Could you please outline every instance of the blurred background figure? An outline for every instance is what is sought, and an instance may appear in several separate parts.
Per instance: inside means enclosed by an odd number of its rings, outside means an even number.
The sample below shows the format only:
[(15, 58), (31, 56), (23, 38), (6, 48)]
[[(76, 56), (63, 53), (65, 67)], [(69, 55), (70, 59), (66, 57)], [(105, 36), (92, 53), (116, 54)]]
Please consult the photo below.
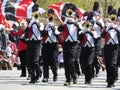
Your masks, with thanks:
[(59, 69), (64, 68), (64, 64), (63, 55), (63, 50), (61, 45), (58, 45), (58, 54), (59, 52), (58, 57), (58, 68), (61, 68)]
[[(26, 71), (27, 67), (27, 57), (26, 59), (27, 55), (27, 51), (26, 53), (27, 49), (27, 41), (25, 40), (26, 38), (25, 37), (26, 31), (25, 31), (27, 27), (27, 23), (24, 19), (20, 24), (19, 28), (20, 26), (19, 30), (16, 31), (16, 33), (13, 29), (11, 32), (11, 34), (14, 38), (15, 35), (15, 37), (19, 37), (17, 47), (18, 51), (17, 55), (16, 53), (13, 53), (17, 56), (16, 57), (20, 57), (21, 72), (20, 78), (21, 77), (26, 77), (27, 75)], [(15, 65), (19, 65), (17, 61), (19, 60), (17, 58), (15, 61)], [(14, 57), (13, 57), (14, 60), (16, 58)]]

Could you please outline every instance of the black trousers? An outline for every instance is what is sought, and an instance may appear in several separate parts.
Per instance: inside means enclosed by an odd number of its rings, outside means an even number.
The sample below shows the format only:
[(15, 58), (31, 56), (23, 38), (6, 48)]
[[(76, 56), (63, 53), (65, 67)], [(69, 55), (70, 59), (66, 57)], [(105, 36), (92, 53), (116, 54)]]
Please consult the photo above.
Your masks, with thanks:
[(81, 50), (81, 46), (78, 44), (77, 52), (74, 64), (75, 64), (75, 68), (78, 75), (80, 75), (80, 58)]
[(19, 54), (21, 65), (21, 74), (22, 76), (26, 76), (26, 72), (27, 64), (27, 50), (23, 50), (19, 52)]
[(82, 72), (84, 73), (85, 77), (85, 82), (91, 82), (93, 74), (92, 64), (93, 64), (95, 52), (95, 48), (93, 47), (82, 47), (81, 54), (81, 64)]
[(116, 78), (118, 74), (118, 63), (117, 65), (118, 59), (118, 48), (119, 46), (118, 45), (114, 45), (110, 44), (111, 45), (105, 45), (104, 50), (105, 66), (106, 65), (107, 78), (108, 84), (114, 84), (116, 80)]
[(95, 52), (93, 64), (93, 75), (95, 75), (99, 73), (100, 67), (99, 63), (98, 62), (97, 58), (99, 55), (100, 50), (101, 50), (100, 46), (101, 44), (101, 38), (97, 38), (96, 40), (95, 38)]
[(120, 45), (119, 43), (119, 47), (118, 58), (118, 67), (120, 67)]
[(43, 67), (43, 77), (45, 78), (49, 78), (49, 65), (51, 69), (53, 73), (54, 78), (55, 77), (58, 76), (57, 71), (57, 67), (58, 61), (57, 63), (58, 59), (58, 50), (57, 43), (46, 43), (42, 45), (42, 53)]
[(31, 80), (33, 80), (33, 81), (40, 76), (42, 72), (40, 68), (39, 61), (39, 56), (40, 52), (41, 42), (39, 41), (29, 41), (28, 44), (27, 57), (27, 64), (29, 73), (31, 76)]
[(77, 76), (75, 65), (75, 62), (74, 64), (76, 57), (77, 53), (78, 43), (76, 42), (64, 42), (63, 45), (63, 54), (64, 62), (65, 72), (66, 82), (70, 82), (72, 78), (76, 78)]

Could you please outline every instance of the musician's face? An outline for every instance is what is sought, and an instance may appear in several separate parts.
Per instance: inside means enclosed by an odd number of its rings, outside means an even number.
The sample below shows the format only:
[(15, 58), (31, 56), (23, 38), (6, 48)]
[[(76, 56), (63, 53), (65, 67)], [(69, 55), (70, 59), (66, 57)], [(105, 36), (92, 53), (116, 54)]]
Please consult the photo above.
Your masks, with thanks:
[(95, 19), (97, 20), (101, 17), (99, 15), (95, 15)]
[(21, 29), (24, 30), (25, 30), (27, 26), (26, 23), (22, 23), (21, 25)]
[(74, 18), (70, 17), (69, 19), (68, 17), (68, 22), (74, 22), (76, 20)]

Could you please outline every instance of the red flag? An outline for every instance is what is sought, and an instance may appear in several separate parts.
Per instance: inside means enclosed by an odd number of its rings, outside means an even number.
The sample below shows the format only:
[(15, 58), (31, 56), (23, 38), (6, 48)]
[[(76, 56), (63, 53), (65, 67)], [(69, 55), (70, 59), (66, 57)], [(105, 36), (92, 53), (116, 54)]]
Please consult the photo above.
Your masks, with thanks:
[(6, 21), (2, 13), (1, 7), (2, 3), (0, 3), (0, 24), (3, 24), (5, 27), (10, 28), (12, 26), (9, 24), (10, 23)]
[(49, 6), (50, 9), (54, 9), (60, 14), (61, 11), (60, 8), (62, 6), (63, 2), (57, 2), (57, 3), (50, 5)]
[(60, 11), (61, 13), (60, 7), (62, 6), (63, 2), (58, 2), (55, 4), (49, 5), (49, 8), (54, 10), (54, 13), (60, 22), (63, 23), (63, 22), (60, 17)]
[[(3, 0), (0, 4), (0, 16), (1, 20), (0, 18), (0, 23), (4, 25), (8, 28), (9, 28), (13, 25), (10, 25), (15, 22), (13, 21), (17, 22), (16, 21), (20, 22), (24, 19), (28, 18), (28, 14), (29, 16), (28, 11), (30, 9), (31, 9), (34, 4), (33, 4), (32, 0)], [(10, 22), (8, 21), (12, 21), (12, 23)], [(29, 7), (30, 5), (31, 7)]]
[[(11, 0), (3, 0), (2, 5), (1, 9), (2, 7), (2, 12), (7, 20), (16, 21), (17, 21), (18, 18), (18, 20), (23, 19), (28, 17), (28, 10), (31, 9), (34, 4), (33, 4), (32, 0), (13, 0), (15, 1)], [(30, 8), (28, 7), (31, 6)]]
[(28, 7), (32, 2), (32, 0), (22, 0), (20, 4), (19, 2), (18, 8), (16, 10), (16, 14), (17, 20), (21, 21), (22, 19), (27, 18), (27, 13)]
[(85, 11), (83, 9), (79, 8), (77, 10), (78, 15), (79, 13), (79, 18), (82, 18), (83, 14)]

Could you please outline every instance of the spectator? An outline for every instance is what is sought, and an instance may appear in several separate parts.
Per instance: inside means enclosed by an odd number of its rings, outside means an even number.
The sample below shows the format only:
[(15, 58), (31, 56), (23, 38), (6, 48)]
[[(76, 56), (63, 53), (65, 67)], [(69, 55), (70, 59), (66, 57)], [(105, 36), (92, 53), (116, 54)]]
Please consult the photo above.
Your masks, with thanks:
[(11, 62), (12, 57), (12, 53), (13, 53), (11, 46), (11, 41), (8, 41), (7, 44), (6, 51), (5, 49), (6, 53), (6, 57), (9, 58), (7, 59), (11, 61), (9, 61), (10, 63), (12, 67), (12, 60)]
[(64, 67), (64, 63), (63, 56), (63, 50), (61, 46), (62, 45), (57, 46), (59, 47), (58, 52), (59, 52), (58, 59), (58, 64), (59, 68), (60, 68)]

